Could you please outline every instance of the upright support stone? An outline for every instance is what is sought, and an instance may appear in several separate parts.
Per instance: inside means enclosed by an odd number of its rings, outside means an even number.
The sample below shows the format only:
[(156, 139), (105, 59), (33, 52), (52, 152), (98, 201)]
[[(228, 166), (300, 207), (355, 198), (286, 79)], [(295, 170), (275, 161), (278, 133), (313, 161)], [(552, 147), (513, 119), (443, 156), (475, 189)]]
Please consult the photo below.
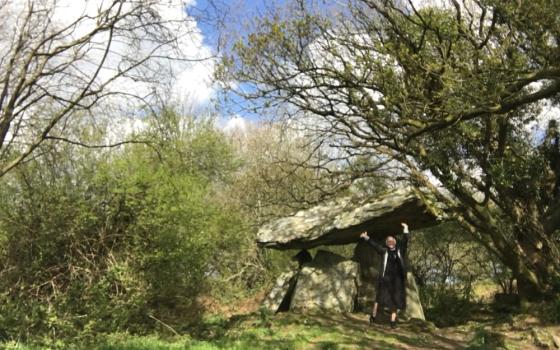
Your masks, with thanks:
[(407, 274), (406, 303), (406, 309), (403, 315), (407, 318), (414, 318), (422, 320), (425, 320), (425, 317), (422, 305), (419, 296), (418, 288), (413, 274), (409, 271)]
[(302, 311), (315, 310), (328, 310), (338, 312), (352, 312), (354, 309), (354, 303), (357, 292), (357, 286), (356, 281), (358, 277), (359, 265), (355, 262), (350, 260), (346, 260), (342, 257), (329, 252), (319, 251), (312, 262), (305, 264), (299, 274), (290, 309)]
[(283, 273), (277, 278), (273, 287), (262, 303), (262, 307), (272, 312), (287, 311), (292, 298), (295, 285), (297, 281), (297, 275), (298, 271), (292, 271)]
[(354, 252), (353, 260), (359, 264), (360, 268), (357, 284), (358, 284), (358, 291), (355, 308), (355, 311), (369, 313), (375, 301), (378, 273), (377, 269), (379, 264), (379, 257), (368, 244), (363, 241), (359, 241), (356, 245)]

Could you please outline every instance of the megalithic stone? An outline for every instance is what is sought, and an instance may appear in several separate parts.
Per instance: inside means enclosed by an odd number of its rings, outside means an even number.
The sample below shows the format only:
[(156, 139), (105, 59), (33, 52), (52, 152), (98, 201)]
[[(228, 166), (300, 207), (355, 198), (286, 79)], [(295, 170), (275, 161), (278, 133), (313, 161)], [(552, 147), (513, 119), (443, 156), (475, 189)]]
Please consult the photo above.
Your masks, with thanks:
[(289, 309), (289, 305), (291, 301), (293, 291), (297, 278), (298, 270), (291, 270), (293, 271), (284, 272), (277, 278), (273, 287), (269, 293), (263, 301), (262, 306), (263, 307), (271, 312), (286, 311)]
[(377, 288), (379, 260), (380, 258), (376, 252), (364, 241), (359, 241), (354, 250), (353, 260), (359, 264), (360, 270), (357, 281), (358, 287), (358, 293), (355, 307), (355, 311), (371, 313), (372, 307), (375, 301)]
[(333, 253), (325, 251), (319, 250), (312, 262), (305, 263), (300, 271), (290, 306), (290, 310), (296, 310), (302, 312), (314, 310), (326, 310), (344, 313), (349, 313), (354, 311), (354, 305), (357, 293), (357, 281), (359, 269), (358, 263)]
[(408, 318), (414, 318), (422, 320), (425, 320), (425, 317), (422, 305), (420, 300), (418, 288), (413, 274), (411, 272), (407, 272), (406, 295), (406, 309), (403, 315)]
[(257, 244), (263, 247), (282, 249), (307, 249), (323, 245), (334, 245), (356, 243), (360, 240), (360, 233), (367, 230), (373, 238), (380, 239), (390, 234), (398, 234), (402, 232), (401, 222), (406, 221), (412, 230), (432, 226), (438, 223), (438, 217), (434, 212), (433, 207), (428, 207), (425, 203), (425, 197), (421, 199), (418, 192), (408, 188), (402, 188), (375, 199), (358, 201), (349, 197), (340, 199), (299, 212), (292, 216), (282, 218), (271, 222), (261, 227), (257, 235)]

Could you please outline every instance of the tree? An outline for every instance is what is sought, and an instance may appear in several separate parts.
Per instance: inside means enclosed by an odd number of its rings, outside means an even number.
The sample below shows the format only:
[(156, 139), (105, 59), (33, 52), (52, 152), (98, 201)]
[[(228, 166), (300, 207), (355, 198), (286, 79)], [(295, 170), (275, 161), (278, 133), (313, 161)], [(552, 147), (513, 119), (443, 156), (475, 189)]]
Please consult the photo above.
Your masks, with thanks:
[[(167, 8), (158, 1), (118, 0), (94, 2), (52, 0), (19, 2), (6, 0), (0, 0), (0, 14), (3, 18), (0, 43), (0, 177), (33, 155), (40, 144), (49, 140), (83, 143), (69, 138), (65, 131), (71, 126), (78, 128), (84, 125), (87, 116), (116, 118), (132, 113), (138, 114), (152, 102), (157, 87), (173, 73), (173, 63), (189, 61), (188, 57), (181, 51), (181, 44), (195, 33), (192, 24), (188, 21), (183, 3), (175, 1), (175, 8)], [(173, 16), (164, 16), (165, 10), (178, 12)]]
[(518, 2), (454, 0), (445, 1), (443, 6), (415, 6), (415, 1), (397, 2), (382, 0), (347, 0), (343, 6), (327, 9), (312, 1), (298, 0), (290, 3), (286, 11), (258, 19), (251, 33), (233, 45), (218, 74), (225, 82), (236, 82), (232, 89), (254, 103), (257, 108), (281, 106), (290, 119), (306, 118), (309, 132), (322, 141), (334, 145), (350, 159), (358, 155), (382, 156), (393, 166), (397, 162), (411, 183), (425, 190), (480, 243), (508, 267), (517, 279), (520, 293), (526, 297), (538, 297), (558, 291), (560, 277), (560, 255), (555, 233), (560, 223), (560, 198), (558, 194), (558, 139), (555, 124), (548, 129), (549, 144), (540, 149), (528, 125), (538, 119), (542, 103), (557, 104), (560, 90), (559, 3), (547, 1)]

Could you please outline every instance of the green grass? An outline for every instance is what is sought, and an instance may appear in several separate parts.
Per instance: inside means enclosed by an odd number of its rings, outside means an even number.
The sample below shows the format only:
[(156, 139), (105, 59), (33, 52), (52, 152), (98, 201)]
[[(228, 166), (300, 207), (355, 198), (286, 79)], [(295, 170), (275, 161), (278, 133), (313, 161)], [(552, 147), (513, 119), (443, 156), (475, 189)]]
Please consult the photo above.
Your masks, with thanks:
[[(385, 319), (372, 326), (368, 324), (366, 314), (352, 314), (348, 315), (324, 313), (308, 314), (288, 313), (272, 314), (264, 312), (258, 312), (251, 314), (233, 316), (228, 319), (212, 316), (204, 317), (196, 327), (182, 328), (176, 327), (180, 335), (173, 335), (163, 327), (157, 335), (140, 336), (123, 333), (118, 333), (99, 335), (84, 334), (82, 339), (88, 339), (88, 344), (81, 343), (77, 340), (55, 341), (45, 341), (46, 345), (25, 345), (14, 342), (0, 343), (0, 349), (15, 350), (83, 350), (177, 350), (181, 349), (208, 350), (236, 349), (243, 350), (300, 350), (374, 349), (393, 350), (452, 350), (457, 349), (480, 350), (501, 349), (506, 350), (519, 350), (534, 346), (531, 331), (537, 327), (545, 329), (551, 333), (560, 332), (560, 326), (550, 324), (544, 327), (536, 317), (527, 314), (511, 315), (498, 315), (484, 312), (464, 325), (446, 328), (436, 328), (433, 323), (413, 320), (401, 323), (396, 330), (390, 329)], [(387, 317), (381, 313), (380, 318)]]
[(162, 340), (155, 336), (135, 337), (124, 334), (119, 335), (111, 335), (100, 344), (94, 347), (95, 349), (102, 350), (177, 350), (190, 349), (191, 339), (189, 337), (167, 340)]
[(287, 313), (278, 315), (256, 314), (240, 316), (227, 320), (216, 318), (207, 319), (188, 335), (163, 338), (155, 336), (134, 336), (127, 334), (112, 334), (97, 338), (95, 344), (83, 345), (65, 345), (57, 344), (41, 347), (24, 346), (13, 343), (4, 344), (4, 348), (12, 350), (60, 349), (139, 350), (168, 350), (191, 349), (195, 350), (226, 349), (253, 350), (270, 349), (281, 350), (314, 349), (320, 350), (373, 348), (384, 349), (398, 348), (396, 344), (406, 343), (410, 345), (429, 344), (422, 338), (422, 334), (413, 335), (402, 333), (391, 333), (386, 325), (377, 325), (373, 329), (365, 322), (365, 316), (321, 315), (303, 315)]
[[(100, 335), (90, 344), (55, 343), (45, 346), (25, 346), (14, 343), (0, 344), (0, 348), (11, 350), (67, 349), (72, 350), (92, 349), (105, 350), (178, 350), (182, 349), (207, 350), (237, 349), (242, 350), (289, 350), (388, 349), (402, 350), (407, 349), (440, 350), (463, 349), (480, 350), (495, 349), (498, 345), (503, 349), (515, 349), (492, 329), (486, 329), (477, 323), (464, 332), (462, 340), (452, 339), (444, 334), (431, 323), (419, 321), (404, 322), (394, 331), (384, 322), (370, 326), (365, 315), (316, 314), (311, 316), (294, 313), (283, 313), (275, 315), (263, 313), (235, 316), (229, 319), (215, 317), (205, 318), (197, 327), (186, 330), (179, 336), (155, 336), (137, 336), (123, 333)], [(459, 328), (449, 329), (456, 335), (462, 334)]]

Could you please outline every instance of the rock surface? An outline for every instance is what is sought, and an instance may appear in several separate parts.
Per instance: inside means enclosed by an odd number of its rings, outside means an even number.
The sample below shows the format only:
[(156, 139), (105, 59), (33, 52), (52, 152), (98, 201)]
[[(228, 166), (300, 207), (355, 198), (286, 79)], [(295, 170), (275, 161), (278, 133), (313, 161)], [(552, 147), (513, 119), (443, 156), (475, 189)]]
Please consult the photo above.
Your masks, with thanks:
[(367, 230), (373, 238), (381, 238), (389, 234), (396, 234), (401, 232), (400, 222), (406, 221), (412, 230), (432, 226), (438, 223), (436, 215), (432, 213), (414, 191), (408, 188), (397, 190), (371, 201), (356, 203), (348, 197), (321, 205), (299, 212), (294, 215), (271, 222), (261, 227), (257, 235), (257, 242), (260, 246), (281, 249), (307, 249), (323, 245), (329, 245), (357, 243), (361, 232)]
[(281, 311), (281, 306), (286, 303), (286, 310), (289, 306), (297, 277), (297, 271), (290, 271), (283, 273), (277, 278), (273, 287), (269, 293), (265, 298), (262, 303), (262, 307), (272, 312), (276, 312)]
[(534, 344), (541, 348), (546, 349), (552, 349), (556, 348), (553, 337), (545, 330), (543, 329), (532, 329), (531, 331), (531, 335), (533, 339)]
[(371, 313), (372, 307), (375, 301), (376, 292), (377, 288), (378, 270), (380, 258), (376, 252), (365, 241), (360, 240), (354, 249), (353, 260), (359, 263), (360, 267), (360, 271), (358, 281), (358, 293), (355, 310), (366, 313)]
[(352, 312), (354, 309), (354, 303), (357, 293), (357, 281), (359, 270), (359, 264), (350, 260), (346, 260), (342, 257), (330, 252), (319, 251), (311, 263), (304, 264), (302, 269), (299, 274), (291, 304), (290, 309), (302, 311), (317, 310), (329, 310), (337, 312)]
[(407, 274), (406, 297), (406, 309), (404, 312), (404, 316), (407, 318), (413, 318), (423, 320), (425, 320), (425, 317), (422, 305), (420, 300), (418, 288), (414, 277), (412, 273), (408, 272)]

